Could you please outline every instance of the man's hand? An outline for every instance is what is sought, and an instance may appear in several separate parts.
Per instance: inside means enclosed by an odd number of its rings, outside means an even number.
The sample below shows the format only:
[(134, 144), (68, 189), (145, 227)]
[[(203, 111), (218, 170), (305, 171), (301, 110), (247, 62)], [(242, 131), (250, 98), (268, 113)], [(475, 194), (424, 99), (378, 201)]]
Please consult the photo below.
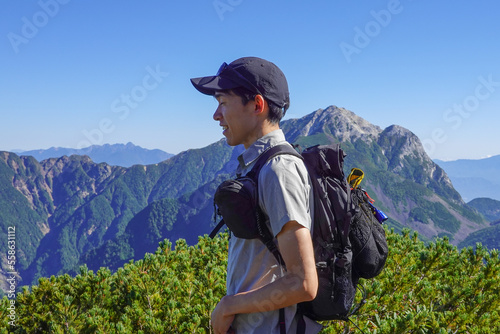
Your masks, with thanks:
[(211, 315), (211, 323), (215, 334), (225, 334), (229, 333), (231, 334), (236, 332), (230, 327), (233, 321), (235, 316), (234, 314), (228, 314), (227, 309), (228, 311), (228, 303), (229, 297), (225, 295), (217, 305)]

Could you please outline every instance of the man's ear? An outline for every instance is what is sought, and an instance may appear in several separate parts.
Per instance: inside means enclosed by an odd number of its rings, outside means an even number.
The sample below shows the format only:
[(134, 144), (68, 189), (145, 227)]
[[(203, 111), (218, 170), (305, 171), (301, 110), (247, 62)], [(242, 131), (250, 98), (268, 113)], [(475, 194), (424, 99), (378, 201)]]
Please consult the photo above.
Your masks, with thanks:
[(267, 103), (261, 94), (257, 94), (254, 99), (255, 105), (255, 110), (257, 113), (261, 113), (266, 110), (267, 104)]

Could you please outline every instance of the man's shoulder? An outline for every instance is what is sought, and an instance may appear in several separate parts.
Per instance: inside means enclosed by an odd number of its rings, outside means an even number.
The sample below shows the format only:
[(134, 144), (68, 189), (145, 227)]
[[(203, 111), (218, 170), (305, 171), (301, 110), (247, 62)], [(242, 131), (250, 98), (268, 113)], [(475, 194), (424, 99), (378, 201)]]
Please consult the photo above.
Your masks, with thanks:
[(262, 168), (259, 178), (268, 178), (273, 175), (274, 175), (279, 179), (289, 176), (291, 177), (296, 176), (303, 178), (308, 174), (307, 170), (302, 159), (297, 155), (289, 153), (283, 153), (274, 156), (267, 161)]
[(268, 160), (264, 167), (268, 166), (269, 167), (282, 166), (299, 165), (305, 166), (302, 159), (298, 155), (291, 153), (286, 152), (288, 153), (282, 153), (275, 156)]
[(303, 160), (300, 153), (296, 151), (293, 145), (286, 141), (283, 141), (273, 147), (276, 151), (274, 155), (269, 159), (265, 165), (269, 165), (270, 166), (283, 164), (292, 163), (304, 165)]

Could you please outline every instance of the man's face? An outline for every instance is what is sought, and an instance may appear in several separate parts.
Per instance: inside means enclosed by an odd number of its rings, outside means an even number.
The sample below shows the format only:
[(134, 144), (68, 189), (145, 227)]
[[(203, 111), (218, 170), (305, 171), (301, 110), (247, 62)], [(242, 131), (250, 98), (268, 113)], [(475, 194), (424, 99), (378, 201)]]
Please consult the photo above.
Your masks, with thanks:
[(242, 144), (247, 148), (257, 139), (256, 133), (257, 121), (254, 111), (254, 101), (250, 101), (244, 106), (240, 97), (230, 92), (222, 92), (220, 93), (216, 93), (215, 97), (218, 102), (218, 106), (213, 116), (213, 119), (219, 122), (223, 129), (223, 134), (226, 138), (227, 142), (230, 146), (234, 146)]

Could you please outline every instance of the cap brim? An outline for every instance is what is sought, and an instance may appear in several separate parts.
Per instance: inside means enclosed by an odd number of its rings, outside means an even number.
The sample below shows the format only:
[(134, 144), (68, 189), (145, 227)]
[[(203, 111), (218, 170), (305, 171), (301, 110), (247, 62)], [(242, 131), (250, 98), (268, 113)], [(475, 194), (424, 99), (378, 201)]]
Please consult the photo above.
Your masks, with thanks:
[(236, 88), (242, 85), (237, 83), (226, 78), (223, 78), (219, 76), (209, 76), (205, 77), (194, 78), (190, 79), (194, 87), (200, 92), (207, 95), (214, 95), (218, 91), (226, 90)]

